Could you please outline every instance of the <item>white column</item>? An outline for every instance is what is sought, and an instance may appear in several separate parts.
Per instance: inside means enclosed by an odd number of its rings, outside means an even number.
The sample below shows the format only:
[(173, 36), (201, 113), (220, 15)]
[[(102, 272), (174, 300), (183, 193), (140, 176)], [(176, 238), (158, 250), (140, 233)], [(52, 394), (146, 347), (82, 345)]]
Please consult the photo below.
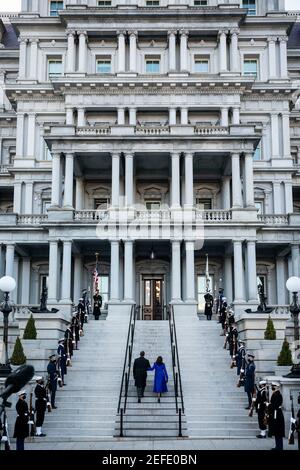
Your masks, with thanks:
[(244, 188), (246, 207), (254, 207), (254, 194), (253, 173), (253, 156), (250, 152), (245, 155), (245, 175)]
[(74, 257), (74, 292), (73, 299), (76, 303), (81, 296), (82, 284), (82, 256), (79, 254)]
[(247, 241), (247, 270), (248, 292), (248, 300), (251, 302), (256, 302), (257, 300), (257, 283), (256, 260), (256, 242), (254, 241)]
[(78, 127), (82, 127), (86, 126), (85, 109), (83, 108), (78, 108)]
[(288, 37), (286, 36), (279, 38), (280, 44), (280, 74), (281, 78), (285, 79), (288, 78), (288, 74), (287, 57), (287, 45)]
[(286, 304), (285, 277), (285, 262), (283, 257), (277, 257), (276, 260), (276, 275), (277, 297), (277, 304), (280, 305), (284, 305)]
[(125, 241), (124, 244), (124, 300), (128, 302), (133, 302), (133, 241)]
[(195, 274), (194, 251), (194, 245), (195, 247), (194, 241), (186, 241), (185, 243), (186, 259), (185, 257), (186, 263), (186, 300), (192, 302), (190, 301), (195, 302)]
[(61, 303), (71, 303), (71, 283), (72, 261), (72, 241), (63, 241), (63, 256), (62, 279), (62, 294)]
[(67, 31), (68, 42), (67, 51), (67, 73), (71, 73), (75, 72), (75, 31), (71, 30)]
[(186, 31), (181, 31), (180, 34), (180, 71), (185, 73), (188, 69), (188, 32)]
[(52, 194), (51, 205), (57, 207), (61, 206), (60, 205), (60, 200), (61, 190), (60, 186), (61, 178), (61, 157), (59, 153), (54, 153), (52, 159)]
[(181, 125), (187, 125), (188, 123), (188, 108), (181, 108)]
[(129, 111), (129, 125), (134, 126), (136, 126), (136, 108), (130, 108)]
[(14, 185), (14, 213), (18, 214), (22, 213), (21, 212), (22, 203), (21, 205), (22, 200), (22, 183), (20, 182), (15, 182)]
[(281, 189), (281, 183), (279, 182), (273, 182), (273, 200), (274, 214), (281, 214), (282, 212), (282, 206), (281, 202), (282, 198)]
[(25, 186), (25, 214), (32, 214), (33, 212), (33, 182), (27, 182)]
[(113, 207), (117, 207), (119, 206), (120, 186), (120, 155), (118, 154), (112, 154), (112, 183), (111, 194), (112, 200), (111, 198), (111, 203)]
[(178, 208), (180, 205), (180, 154), (178, 153), (173, 153), (172, 155), (171, 153), (172, 177), (172, 208)]
[(220, 69), (220, 73), (225, 72), (227, 72), (227, 30), (223, 30), (219, 31), (219, 53)]
[(127, 206), (132, 206), (134, 202), (133, 193), (133, 155), (131, 154), (126, 154), (125, 157), (125, 194)]
[(232, 302), (233, 298), (233, 289), (232, 268), (232, 257), (227, 255), (224, 259), (224, 287), (225, 295), (227, 299), (227, 303), (229, 304)]
[(181, 301), (181, 245), (180, 241), (174, 241), (170, 242), (172, 243), (172, 301)]
[(5, 275), (8, 276), (14, 277), (14, 260), (15, 248), (14, 244), (9, 244), (7, 245), (6, 246), (6, 264)]
[(66, 108), (66, 125), (74, 125), (74, 113), (73, 115), (74, 111), (73, 108)]
[(226, 127), (228, 127), (229, 123), (228, 114), (228, 108), (226, 107), (222, 107), (221, 110), (221, 126)]
[(75, 204), (76, 210), (83, 210), (84, 206), (84, 186), (82, 177), (77, 177), (76, 180), (75, 199)]
[(31, 265), (30, 258), (23, 258), (22, 261), (22, 272), (21, 293), (21, 304), (26, 305), (28, 305), (30, 301), (30, 283)]
[(286, 182), (284, 183), (285, 193), (285, 212), (286, 214), (293, 213), (293, 189), (292, 182)]
[(175, 72), (176, 70), (176, 34), (174, 31), (170, 31), (168, 32), (169, 44), (169, 72)]
[(242, 208), (243, 204), (242, 203), (241, 179), (240, 172), (240, 156), (237, 152), (237, 154), (233, 154), (231, 155), (232, 167), (232, 207), (235, 208)]
[(39, 13), (39, 8), (38, 3), (39, 5), (39, 0), (32, 0), (32, 12)]
[(233, 109), (232, 120), (232, 124), (235, 125), (239, 125), (240, 123), (240, 109), (238, 107), (234, 107)]
[(137, 46), (137, 32), (131, 32), (129, 33), (129, 37), (130, 57), (130, 72), (136, 73), (136, 66)]
[(269, 66), (269, 79), (277, 78), (276, 77), (276, 38), (272, 37), (271, 37), (269, 38), (268, 39), (268, 46)]
[(35, 157), (35, 144), (36, 124), (36, 115), (32, 113), (28, 115), (28, 128), (27, 149), (27, 155), (30, 159)]
[(86, 61), (87, 55), (87, 35), (86, 31), (81, 31), (77, 34), (79, 34), (79, 72), (82, 73), (86, 73), (86, 65), (87, 59)]
[(118, 116), (118, 125), (124, 125), (125, 123), (125, 109), (123, 108), (118, 108), (118, 112), (117, 110)]
[(169, 124), (172, 125), (176, 125), (176, 108), (172, 107), (170, 108), (169, 109)]
[(36, 80), (37, 78), (37, 68), (38, 48), (38, 39), (30, 39), (31, 46), (30, 49), (30, 78)]
[(66, 154), (65, 159), (65, 175), (64, 196), (64, 207), (73, 208), (73, 190), (74, 168), (74, 155), (72, 154)]
[(299, 245), (297, 244), (291, 246), (292, 262), (292, 270), (293, 276), (299, 277)]
[(13, 276), (12, 276), (16, 281), (16, 286), (15, 290), (11, 293), (11, 301), (17, 304), (18, 302), (19, 292), (19, 288), (20, 286), (18, 281), (19, 279), (19, 269), (20, 259), (17, 255), (14, 259), (13, 268)]
[(244, 302), (244, 276), (243, 268), (242, 245), (242, 241), (233, 241), (234, 251), (234, 302)]
[(239, 57), (238, 40), (239, 30), (234, 28), (231, 32), (231, 37), (230, 58), (230, 63), (231, 71), (234, 72), (238, 72), (240, 71), (239, 62)]
[(17, 119), (16, 138), (16, 157), (21, 159), (24, 155), (24, 116), (23, 112), (22, 114), (18, 112), (17, 115)]
[(117, 32), (118, 36), (118, 72), (120, 73), (125, 72), (125, 32), (123, 31), (121, 32)]
[(279, 157), (279, 118), (278, 114), (272, 113), (271, 116), (271, 136), (272, 154), (272, 158), (278, 159)]
[(58, 299), (57, 291), (58, 263), (58, 242), (56, 241), (50, 241), (49, 244), (49, 280), (48, 285), (49, 283), (48, 292), (48, 302), (51, 303), (56, 303)]
[(19, 38), (20, 48), (19, 57), (19, 79), (21, 80), (26, 78), (26, 72), (27, 52), (27, 39), (21, 38)]
[(289, 112), (284, 112), (286, 113), (282, 113), (282, 128), (283, 148), (283, 158), (291, 158), (290, 134), (290, 117)]
[(222, 206), (224, 210), (229, 210), (231, 206), (230, 187), (230, 176), (225, 176), (223, 177), (222, 192)]
[(193, 162), (193, 154), (191, 153), (186, 153), (184, 157), (185, 159), (185, 205), (191, 208), (193, 207), (194, 199), (194, 193)]
[(120, 300), (119, 289), (119, 270), (120, 266), (119, 247), (119, 241), (111, 241), (111, 270), (110, 289), (111, 293), (110, 296), (110, 300), (113, 301), (118, 301)]

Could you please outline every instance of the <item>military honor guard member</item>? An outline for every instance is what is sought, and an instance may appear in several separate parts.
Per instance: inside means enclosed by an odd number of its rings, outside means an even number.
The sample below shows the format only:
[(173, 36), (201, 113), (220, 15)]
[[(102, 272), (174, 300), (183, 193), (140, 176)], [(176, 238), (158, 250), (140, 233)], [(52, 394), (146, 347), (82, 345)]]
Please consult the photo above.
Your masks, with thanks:
[(94, 301), (94, 305), (93, 314), (95, 316), (95, 320), (99, 320), (99, 316), (101, 315), (102, 299), (102, 297), (99, 293), (99, 290), (97, 290), (95, 295), (93, 297)]
[(16, 405), (17, 416), (15, 424), (14, 433), (13, 437), (16, 438), (16, 451), (24, 451), (24, 443), (25, 439), (29, 436), (29, 410), (28, 405), (26, 401), (27, 394), (25, 390), (19, 392), (18, 396), (19, 398)]
[(36, 436), (39, 437), (44, 437), (47, 435), (43, 433), (42, 428), (44, 421), (45, 414), (47, 406), (47, 394), (46, 389), (44, 385), (44, 381), (43, 377), (37, 377), (36, 379), (36, 383), (37, 383), (34, 391), (36, 400), (35, 402), (36, 418)]
[(49, 375), (49, 388), (51, 395), (51, 405), (52, 409), (56, 409), (55, 400), (57, 388), (58, 376), (57, 369), (56, 356), (52, 354), (49, 358), (49, 363), (47, 367), (47, 371)]
[(77, 310), (80, 320), (81, 325), (81, 329), (83, 330), (83, 326), (85, 321), (85, 310), (84, 299), (82, 298), (80, 298), (77, 306)]
[(206, 315), (207, 319), (207, 320), (211, 320), (212, 316), (213, 303), (214, 301), (213, 297), (210, 292), (208, 292), (204, 295), (205, 303), (205, 309), (204, 314)]
[(260, 434), (255, 437), (259, 438), (266, 438), (266, 432), (267, 428), (266, 423), (266, 414), (268, 402), (267, 394), (266, 381), (262, 380), (259, 384), (255, 401), (255, 407), (258, 417), (258, 423), (260, 431)]
[(78, 350), (78, 343), (80, 340), (80, 323), (79, 314), (74, 314), (72, 320), (73, 341), (73, 345), (75, 341), (75, 349)]
[(248, 400), (248, 407), (245, 408), (248, 410), (250, 410), (252, 404), (252, 400), (255, 386), (255, 369), (256, 367), (254, 361), (255, 358), (253, 354), (248, 354), (247, 357), (247, 362), (245, 372), (245, 376), (244, 389), (247, 394)]
[(64, 335), (65, 341), (65, 347), (67, 354), (67, 355), (70, 359), (73, 355), (73, 346), (74, 338), (72, 328), (72, 324), (70, 323), (67, 328)]
[(280, 391), (280, 386), (279, 382), (272, 382), (271, 386), (273, 391), (268, 408), (269, 433), (269, 437), (275, 437), (275, 447), (271, 450), (283, 450), (283, 439), (285, 436), (285, 423), (284, 416), (282, 410), (283, 397)]
[(243, 341), (239, 340), (238, 343), (238, 349), (236, 355), (236, 359), (237, 375), (239, 375), (241, 374), (241, 370), (245, 370), (245, 361), (246, 353), (245, 344)]
[(58, 354), (58, 366), (62, 382), (62, 385), (65, 386), (66, 384), (64, 380), (65, 380), (65, 376), (67, 373), (67, 355), (64, 344), (65, 344), (65, 339), (63, 338), (58, 341), (57, 356)]

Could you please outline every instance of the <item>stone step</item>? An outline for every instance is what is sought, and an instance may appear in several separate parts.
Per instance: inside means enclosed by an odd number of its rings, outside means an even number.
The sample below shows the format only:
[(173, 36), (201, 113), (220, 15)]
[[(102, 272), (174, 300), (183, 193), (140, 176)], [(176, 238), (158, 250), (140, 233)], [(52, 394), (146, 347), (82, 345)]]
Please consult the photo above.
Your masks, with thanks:
[[(130, 430), (125, 429), (124, 432), (124, 437), (132, 438), (137, 439), (146, 439), (148, 440), (153, 438), (166, 439), (171, 438), (169, 439), (174, 439), (178, 437), (178, 430), (161, 429), (157, 430), (144, 431), (140, 429)], [(183, 432), (183, 436), (188, 436), (187, 430), (186, 432)], [(114, 436), (118, 436), (117, 432)]]

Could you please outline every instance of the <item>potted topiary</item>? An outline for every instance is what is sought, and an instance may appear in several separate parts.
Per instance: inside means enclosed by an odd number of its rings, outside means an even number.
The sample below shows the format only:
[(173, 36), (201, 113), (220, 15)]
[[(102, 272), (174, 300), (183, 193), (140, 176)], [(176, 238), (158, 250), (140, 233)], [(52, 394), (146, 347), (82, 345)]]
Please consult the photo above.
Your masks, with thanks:
[(36, 340), (37, 336), (37, 331), (35, 325), (35, 321), (32, 314), (31, 314), (29, 318), (24, 331), (23, 338), (25, 340)]
[(17, 337), (12, 356), (10, 362), (13, 367), (12, 366), (13, 369), (17, 368), (22, 365), (26, 363), (26, 357), (24, 353), (23, 347), (21, 341), (19, 337)]
[(292, 355), (289, 344), (286, 338), (285, 338), (282, 345), (282, 348), (277, 360), (277, 365), (275, 368), (275, 374), (279, 376), (281, 376), (285, 375), (289, 373), (292, 365), (293, 365)]
[(276, 340), (276, 331), (274, 327), (274, 324), (270, 316), (269, 316), (266, 329), (264, 333), (264, 339), (267, 340)]

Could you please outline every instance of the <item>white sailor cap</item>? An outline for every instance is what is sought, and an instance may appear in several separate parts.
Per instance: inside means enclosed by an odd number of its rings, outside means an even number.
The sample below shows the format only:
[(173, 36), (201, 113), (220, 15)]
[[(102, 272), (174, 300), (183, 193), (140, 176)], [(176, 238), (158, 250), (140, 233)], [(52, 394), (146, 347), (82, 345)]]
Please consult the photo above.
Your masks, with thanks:
[(252, 357), (254, 359), (255, 358), (254, 354), (250, 353), (248, 353), (248, 357)]
[(280, 387), (280, 383), (275, 381), (271, 383), (271, 385), (276, 387)]
[(64, 342), (65, 340), (65, 338), (62, 338), (58, 340), (58, 343)]
[(223, 297), (223, 301), (226, 301), (228, 299), (225, 297)]
[(84, 299), (83, 298), (79, 298), (79, 301), (83, 301)]
[(26, 390), (23, 390), (19, 392), (18, 395), (18, 396), (27, 395), (27, 394)]
[(259, 385), (262, 386), (262, 385), (266, 385), (268, 383), (264, 380), (260, 380), (262, 381), (259, 381)]

